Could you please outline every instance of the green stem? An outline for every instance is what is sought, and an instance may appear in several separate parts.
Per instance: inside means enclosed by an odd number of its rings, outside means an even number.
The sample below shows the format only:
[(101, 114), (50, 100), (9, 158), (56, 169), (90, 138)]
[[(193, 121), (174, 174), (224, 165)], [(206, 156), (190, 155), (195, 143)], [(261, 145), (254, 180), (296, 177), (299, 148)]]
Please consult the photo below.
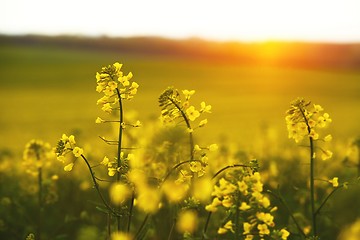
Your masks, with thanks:
[[(181, 114), (181, 115), (185, 122), (188, 129), (191, 129), (191, 125), (190, 122), (185, 113), (182, 109), (173, 99), (169, 98), (169, 99), (174, 106), (178, 109)], [(190, 156), (190, 160), (194, 160), (194, 144), (193, 135), (191, 131), (189, 134)]]
[(111, 216), (110, 211), (107, 215), (107, 235), (108, 235), (106, 239), (110, 239), (111, 235)]
[(115, 216), (117, 217), (120, 216), (109, 204), (105, 199), (103, 195), (100, 190), (99, 186), (95, 177), (95, 175), (88, 161), (84, 155), (82, 154), (81, 156), (82, 158), (85, 162), (90, 172), (91, 178), (92, 176), (93, 183), (95, 188), (98, 193), (98, 194), (104, 205), (108, 210), (111, 213)]
[(139, 239), (140, 236), (141, 238), (142, 232), (143, 231), (150, 216), (150, 214), (147, 214), (144, 219), (140, 227), (139, 226), (139, 231), (138, 229), (136, 236), (135, 234), (135, 239)]
[(210, 217), (211, 219), (212, 212), (209, 212), (207, 217), (206, 222), (204, 227), (202, 236), (201, 240), (204, 240), (206, 236), (207, 229), (210, 222)]
[(235, 227), (234, 240), (238, 239), (238, 238), (240, 235), (240, 227), (239, 225), (240, 211), (239, 207), (240, 203), (240, 192), (238, 191), (236, 195), (236, 205), (235, 220), (234, 225), (235, 223)]
[(313, 138), (311, 137), (309, 137), (310, 145), (310, 193), (311, 207), (312, 225), (312, 231), (314, 236), (317, 236), (316, 213), (315, 210), (315, 188), (314, 184), (315, 180), (314, 175), (314, 151), (314, 147)]
[(135, 197), (135, 192), (133, 191), (131, 200), (130, 201), (129, 213), (128, 220), (127, 232), (130, 232), (130, 228), (131, 224), (132, 216), (133, 209)]
[[(43, 182), (42, 175), (42, 166), (38, 167), (38, 217), (37, 234), (36, 239), (41, 240), (42, 221), (43, 202), (43, 198), (42, 193), (43, 195), (43, 189), (42, 184), (43, 186), (42, 180)], [(41, 161), (39, 152), (37, 150), (36, 152), (36, 157), (37, 161)]]
[[(314, 153), (314, 142), (313, 137), (309, 136), (310, 148), (310, 195), (311, 209), (312, 229), (313, 236), (317, 236), (316, 214), (315, 211), (315, 188), (314, 184), (315, 180), (314, 173), (314, 166), (315, 162)], [(310, 128), (309, 122), (305, 114), (304, 110), (300, 107), (300, 111), (305, 122), (307, 126), (307, 130), (309, 135), (310, 135), (311, 131), (311, 126)]]
[(324, 200), (319, 207), (315, 212), (315, 215), (319, 214), (321, 210), (324, 206), (326, 203), (335, 192), (342, 187), (344, 186), (342, 185), (341, 185), (337, 187), (332, 190)]
[(176, 218), (174, 218), (173, 223), (170, 230), (167, 240), (171, 240), (172, 239), (172, 235), (176, 224)]
[[(120, 121), (119, 128), (118, 140), (117, 157), (117, 168), (120, 168), (121, 166), (121, 158), (120, 160), (121, 153), (122, 147), (121, 149), (122, 141), (123, 129), (122, 125), (123, 121), (123, 108), (121, 99), (121, 95), (117, 87), (116, 90), (117, 94), (119, 101), (118, 99), (119, 105), (119, 123)], [(121, 229), (121, 219), (119, 214), (116, 218), (117, 220), (117, 230), (120, 231)], [(120, 182), (121, 174), (118, 170), (116, 177), (117, 175), (116, 180), (118, 182)], [(119, 207), (120, 209), (120, 206)]]
[(39, 206), (38, 219), (38, 226), (36, 239), (39, 240), (41, 240), (41, 235), (42, 223), (42, 219), (43, 203), (42, 190), (43, 192), (42, 183), (42, 167), (39, 167), (38, 170), (38, 189), (39, 187), (38, 194), (38, 202)]
[(213, 179), (215, 178), (220, 174), (226, 170), (230, 168), (235, 168), (242, 167), (246, 168), (247, 167), (251, 168), (251, 166), (249, 166), (241, 164), (233, 164), (235, 165), (230, 165), (223, 168), (216, 172), (212, 178)]
[(278, 188), (277, 194), (275, 194), (271, 191), (266, 191), (276, 197), (284, 206), (288, 213), (291, 218), (295, 224), (297, 228), (299, 233), (305, 238), (306, 238), (306, 236), (296, 219), (293, 214), (290, 208), (282, 196)]

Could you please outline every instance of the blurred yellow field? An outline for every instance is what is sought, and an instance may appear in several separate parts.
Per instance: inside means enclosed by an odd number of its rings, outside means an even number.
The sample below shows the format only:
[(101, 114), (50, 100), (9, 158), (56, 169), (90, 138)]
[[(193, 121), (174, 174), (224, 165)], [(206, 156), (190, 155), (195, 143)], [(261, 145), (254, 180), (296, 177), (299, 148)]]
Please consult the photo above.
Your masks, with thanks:
[(126, 63), (126, 71), (132, 71), (140, 86), (139, 97), (124, 107), (138, 112), (144, 120), (157, 117), (160, 113), (157, 101), (158, 96), (168, 85), (180, 89), (196, 89), (195, 99), (204, 99), (213, 106), (213, 115), (209, 117), (209, 137), (215, 140), (220, 136), (225, 135), (234, 141), (248, 145), (255, 141), (260, 129), (265, 125), (276, 129), (280, 135), (285, 137), (284, 112), (290, 102), (297, 97), (303, 97), (321, 103), (328, 108), (334, 118), (333, 133), (342, 139), (358, 137), (360, 131), (358, 123), (360, 116), (358, 109), (360, 98), (360, 69), (343, 70), (339, 69), (311, 69), (256, 65), (246, 65), (188, 58), (121, 53), (105, 51), (77, 49), (52, 46), (20, 46), (4, 44), (0, 49), (1, 69), (0, 89), (1, 93), (1, 143), (2, 148), (21, 149), (28, 139), (35, 137), (48, 139), (53, 142), (60, 131), (59, 126), (69, 129), (81, 127), (85, 131), (96, 131), (94, 121), (99, 112), (96, 106), (97, 95), (95, 91), (95, 70), (105, 62), (119, 61)]

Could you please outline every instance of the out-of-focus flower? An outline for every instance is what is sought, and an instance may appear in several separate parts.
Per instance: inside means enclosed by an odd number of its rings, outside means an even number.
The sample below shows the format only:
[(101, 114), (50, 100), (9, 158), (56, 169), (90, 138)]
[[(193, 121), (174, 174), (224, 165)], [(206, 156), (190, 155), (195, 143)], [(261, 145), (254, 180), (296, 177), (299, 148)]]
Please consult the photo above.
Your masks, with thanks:
[(334, 177), (333, 179), (329, 180), (329, 181), (335, 189), (337, 187), (339, 186), (338, 177)]
[(178, 232), (183, 233), (192, 233), (196, 230), (198, 223), (198, 218), (196, 212), (192, 210), (184, 210), (179, 213), (178, 220), (176, 224), (176, 229), (177, 227)]

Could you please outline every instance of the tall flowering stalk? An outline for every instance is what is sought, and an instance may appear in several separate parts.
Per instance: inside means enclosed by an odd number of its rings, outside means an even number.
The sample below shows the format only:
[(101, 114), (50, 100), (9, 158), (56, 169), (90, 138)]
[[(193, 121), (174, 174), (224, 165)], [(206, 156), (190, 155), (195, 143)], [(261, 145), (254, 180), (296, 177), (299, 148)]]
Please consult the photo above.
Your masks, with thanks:
[(332, 121), (328, 113), (323, 113), (324, 109), (320, 105), (314, 104), (303, 99), (297, 99), (291, 103), (290, 109), (286, 113), (286, 118), (285, 118), (289, 135), (287, 135), (297, 143), (301, 142), (303, 139), (308, 138), (309, 142), (310, 162), (310, 196), (311, 208), (312, 230), (312, 235), (317, 238), (317, 214), (318, 212), (315, 207), (315, 178), (314, 174), (315, 170), (315, 161), (317, 158), (317, 149), (320, 153), (321, 159), (326, 160), (332, 157), (332, 153), (330, 150), (324, 149), (318, 146), (315, 147), (315, 141), (322, 140), (326, 142), (331, 141), (332, 137), (331, 135), (327, 135), (321, 139), (319, 130), (328, 126)]
[[(168, 88), (163, 92), (159, 98), (159, 105), (162, 109), (161, 114), (163, 123), (174, 123), (177, 121), (182, 122), (184, 120), (187, 131), (189, 135), (189, 160), (186, 161), (175, 167), (176, 168), (186, 163), (190, 163), (190, 169), (194, 176), (195, 173), (200, 176), (204, 174), (205, 171), (204, 168), (207, 164), (207, 160), (206, 155), (202, 155), (201, 159), (196, 159), (195, 154), (200, 152), (202, 150), (199, 146), (194, 144), (193, 133), (196, 128), (204, 127), (207, 123), (207, 119), (201, 120), (196, 127), (193, 127), (193, 122), (197, 119), (204, 113), (211, 113), (211, 105), (206, 105), (206, 102), (201, 102), (199, 111), (195, 106), (191, 105), (189, 101), (191, 96), (195, 94), (195, 90), (183, 90), (182, 93), (184, 100), (178, 90), (173, 88)], [(210, 151), (217, 150), (217, 144), (213, 144), (207, 147)]]
[[(127, 126), (138, 127), (141, 125), (139, 121), (133, 124), (125, 123), (124, 118), (123, 101), (132, 99), (137, 92), (139, 85), (135, 82), (131, 80), (134, 75), (130, 72), (125, 76), (121, 69), (123, 65), (117, 62), (106, 67), (102, 67), (101, 71), (96, 73), (96, 82), (97, 84), (96, 91), (105, 94), (97, 101), (97, 105), (101, 105), (101, 110), (108, 114), (118, 113), (118, 120), (105, 120), (99, 117), (94, 121), (99, 124), (104, 123), (118, 123), (118, 136), (117, 140), (108, 140), (102, 137), (100, 138), (107, 144), (117, 146), (117, 153), (115, 157), (111, 158), (104, 156), (103, 160), (95, 166), (91, 166), (84, 154), (84, 150), (77, 146), (74, 135), (68, 136), (64, 134), (58, 144), (56, 149), (57, 159), (61, 161), (65, 164), (64, 171), (71, 171), (73, 168), (77, 159), (82, 158), (85, 162), (91, 175), (94, 186), (109, 214), (116, 217), (117, 227), (118, 234), (121, 230), (121, 216), (128, 216), (128, 222), (127, 231), (129, 231), (131, 222), (132, 210), (134, 203), (134, 195), (128, 184), (126, 175), (129, 169), (128, 161), (134, 156), (131, 153), (125, 154), (123, 144), (123, 131)], [(100, 190), (98, 182), (101, 181), (94, 173), (93, 168), (102, 165), (107, 166), (108, 175), (111, 177), (115, 176), (115, 183), (110, 188), (110, 199), (117, 207), (112, 207)], [(130, 197), (131, 199), (129, 208), (123, 206)], [(108, 234), (111, 235), (110, 223), (108, 226)], [(70, 152), (71, 158), (65, 158)], [(129, 212), (124, 214), (123, 209)]]
[[(203, 177), (205, 174), (205, 169), (208, 164), (207, 161), (208, 159), (204, 150), (214, 151), (218, 148), (215, 143), (203, 148), (194, 143), (193, 131), (203, 127), (207, 124), (207, 118), (201, 120), (195, 125), (197, 120), (204, 113), (211, 113), (211, 105), (207, 105), (204, 101), (200, 103), (200, 110), (190, 104), (190, 98), (195, 94), (195, 90), (184, 90), (180, 92), (176, 89), (170, 87), (163, 92), (159, 98), (159, 105), (161, 108), (161, 120), (166, 124), (178, 124), (185, 123), (185, 127), (189, 137), (189, 159), (181, 161), (174, 166), (169, 171), (163, 180), (163, 189), (165, 190), (165, 194), (172, 199), (174, 194), (167, 190), (171, 185), (176, 186), (176, 185), (166, 182), (174, 170), (182, 168), (180, 176), (174, 183), (187, 183), (189, 187), (190, 192), (195, 190), (195, 187), (201, 185), (206, 190), (210, 183), (204, 176), (204, 180), (197, 181), (199, 177)], [(190, 234), (189, 236), (195, 231), (197, 224), (197, 212), (188, 209), (192, 205), (196, 206), (198, 201), (205, 196), (195, 196), (196, 194), (184, 202), (186, 206), (178, 213), (178, 219), (174, 219), (173, 225), (168, 236), (168, 240), (172, 238), (173, 229), (174, 229), (176, 225), (177, 230), (185, 235)], [(205, 190), (196, 189), (196, 191), (201, 193)], [(188, 168), (183, 168), (184, 166), (188, 166)], [(184, 196), (186, 194), (179, 194)]]
[[(102, 68), (101, 71), (96, 73), (96, 77), (97, 83), (96, 91), (105, 95), (97, 101), (97, 104), (102, 104), (102, 110), (107, 113), (111, 113), (114, 111), (119, 111), (119, 118), (118, 123), (119, 123), (117, 144), (117, 148), (116, 165), (111, 165), (112, 172), (109, 170), (110, 176), (116, 172), (116, 182), (120, 183), (122, 174), (127, 173), (121, 171), (126, 169), (125, 163), (122, 156), (124, 153), (122, 152), (123, 148), (122, 147), (123, 129), (125, 129), (126, 125), (124, 121), (123, 100), (131, 100), (137, 92), (139, 85), (135, 82), (131, 80), (134, 75), (130, 72), (125, 76), (121, 70), (122, 64), (117, 62), (112, 65), (107, 66)], [(120, 215), (117, 218), (117, 226), (119, 232), (120, 230)], [(110, 122), (99, 118), (95, 121), (98, 123), (105, 122)], [(132, 209), (134, 198), (132, 201), (130, 209)]]
[(48, 167), (52, 164), (50, 160), (49, 162), (51, 150), (50, 144), (44, 142), (40, 140), (32, 140), (26, 144), (25, 149), (23, 155), (24, 164), (27, 173), (33, 176), (37, 177), (38, 193), (37, 199), (38, 201), (38, 215), (37, 224), (36, 239), (42, 239), (41, 235), (43, 222), (44, 198), (44, 185), (43, 181), (44, 176), (43, 169), (44, 167)]

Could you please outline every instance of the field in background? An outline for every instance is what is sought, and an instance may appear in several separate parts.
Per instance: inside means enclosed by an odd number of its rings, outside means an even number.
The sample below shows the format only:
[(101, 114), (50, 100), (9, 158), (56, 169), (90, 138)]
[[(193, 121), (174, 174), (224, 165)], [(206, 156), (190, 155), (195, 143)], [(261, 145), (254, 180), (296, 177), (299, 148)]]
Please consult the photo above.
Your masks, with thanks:
[[(197, 40), (176, 41), (153, 38), (124, 39), (55, 37), (0, 37), (0, 181), (6, 184), (0, 184), (0, 238), (23, 240), (30, 233), (34, 233), (38, 227), (42, 239), (106, 239), (107, 215), (94, 206), (100, 206), (85, 164), (76, 164), (72, 173), (63, 171), (62, 162), (51, 159), (51, 165), (44, 169), (44, 179), (27, 174), (29, 167), (21, 164), (25, 144), (34, 138), (44, 140), (54, 146), (63, 133), (75, 135), (78, 145), (83, 147), (99, 179), (107, 173), (106, 169), (97, 168), (104, 155), (110, 156), (114, 148), (105, 144), (98, 136), (114, 137), (108, 131), (112, 124), (95, 124), (96, 117), (108, 118), (95, 103), (100, 96), (95, 90), (96, 83), (95, 74), (101, 67), (118, 61), (124, 64), (123, 73), (133, 72), (135, 81), (141, 85), (133, 101), (124, 101), (125, 116), (137, 114), (133, 119), (139, 119), (144, 126), (130, 131), (130, 135), (139, 140), (132, 143), (127, 134), (123, 146), (140, 147), (134, 151), (142, 168), (149, 168), (156, 173), (156, 177), (149, 176), (149, 181), (164, 176), (161, 165), (170, 168), (184, 157), (184, 136), (181, 131), (160, 129), (156, 123), (160, 114), (157, 97), (169, 86), (196, 91), (190, 102), (199, 108), (201, 100), (212, 105), (212, 114), (207, 114), (209, 122), (205, 128), (194, 131), (196, 143), (205, 146), (217, 142), (220, 150), (209, 154), (209, 164), (214, 172), (223, 166), (247, 162), (255, 157), (259, 162), (264, 189), (281, 193), (299, 219), (304, 231), (311, 225), (305, 218), (309, 217), (308, 182), (308, 149), (288, 139), (284, 117), (291, 101), (298, 97), (302, 97), (322, 105), (334, 121), (325, 132), (333, 135), (333, 142), (329, 143), (334, 154), (329, 161), (316, 161), (316, 184), (318, 200), (322, 199), (331, 191), (339, 190), (326, 205), (319, 215), (319, 231), (323, 239), (334, 239), (360, 216), (359, 209), (351, 207), (360, 205), (359, 185), (355, 180), (360, 174), (359, 156), (360, 118), (360, 45), (346, 45), (279, 43), (248, 44), (232, 43), (213, 43)], [(164, 207), (147, 224), (149, 239), (166, 239), (173, 215)], [(275, 217), (277, 226), (283, 226), (293, 233), (289, 239), (298, 239), (291, 219), (279, 200), (274, 196), (270, 201), (279, 207)], [(44, 180), (46, 204), (42, 215), (37, 193), (36, 181)], [(333, 188), (328, 180), (338, 177), (340, 185), (349, 182), (349, 189)], [(218, 216), (209, 228), (215, 234), (222, 217)], [(140, 225), (141, 211), (132, 224), (132, 231)], [(105, 181), (100, 185), (106, 197), (109, 185)], [(322, 142), (316, 150), (320, 153)], [(40, 227), (42, 216), (45, 224)]]
[[(97, 137), (101, 131), (94, 121), (96, 117), (102, 114), (95, 101), (100, 97), (95, 91), (95, 73), (104, 65), (111, 64), (116, 61), (123, 63), (125, 73), (131, 70), (140, 86), (138, 94), (133, 101), (125, 103), (125, 108), (137, 111), (143, 124), (151, 124), (150, 119), (155, 120), (160, 114), (156, 99), (167, 86), (173, 86), (179, 89), (193, 89), (197, 91), (193, 102), (204, 100), (213, 106), (213, 112), (209, 117), (209, 122), (206, 132), (201, 132), (202, 136), (216, 142), (223, 136), (250, 149), (252, 145), (263, 133), (265, 127), (276, 133), (281, 142), (288, 140), (284, 120), (284, 114), (291, 100), (301, 96), (324, 106), (333, 118), (332, 131), (335, 139), (345, 140), (358, 137), (360, 133), (359, 123), (360, 119), (360, 66), (353, 63), (349, 68), (319, 67), (305, 67), (301, 64), (289, 66), (285, 64), (258, 64), (232, 60), (226, 61), (224, 56), (210, 55), (206, 58), (183, 54), (178, 48), (172, 56), (169, 46), (159, 55), (155, 50), (142, 53), (138, 51), (126, 51), (122, 48), (118, 49), (102, 48), (96, 45), (100, 40), (93, 39), (95, 46), (91, 48), (91, 40), (86, 40), (87, 45), (82, 47), (78, 40), (66, 40), (67, 45), (54, 42), (47, 44), (27, 44), (7, 39), (0, 44), (0, 149), (21, 152), (26, 142), (33, 138), (39, 138), (54, 144), (62, 133), (80, 130), (90, 136)], [(271, 57), (274, 61), (276, 53), (272, 53)], [(266, 58), (270, 58), (268, 50)]]

